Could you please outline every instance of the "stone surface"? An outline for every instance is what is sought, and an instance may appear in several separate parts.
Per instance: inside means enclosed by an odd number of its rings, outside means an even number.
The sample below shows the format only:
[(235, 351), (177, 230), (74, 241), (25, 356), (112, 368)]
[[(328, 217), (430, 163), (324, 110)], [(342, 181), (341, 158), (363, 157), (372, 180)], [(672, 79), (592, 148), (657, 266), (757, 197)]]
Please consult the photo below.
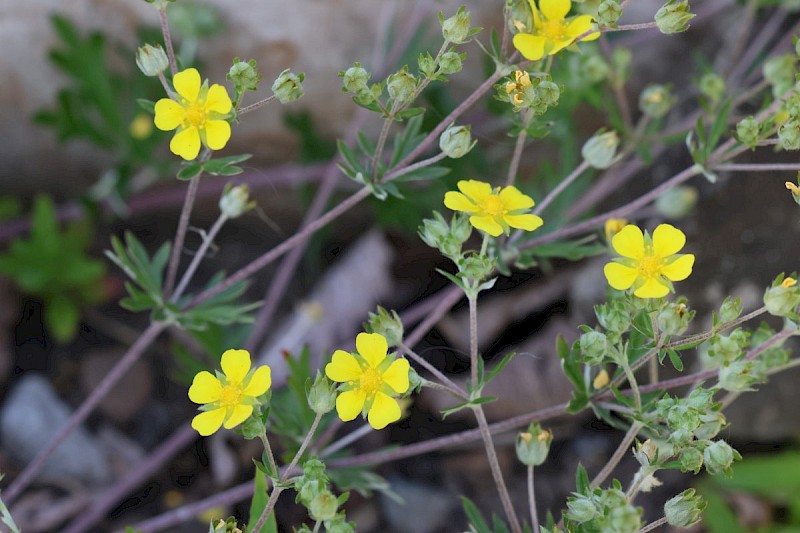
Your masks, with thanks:
[[(37, 374), (29, 374), (20, 379), (7, 397), (0, 411), (0, 439), (6, 452), (20, 463), (27, 463), (34, 459), (64, 425), (72, 414), (72, 409), (57, 396), (47, 379)], [(96, 484), (108, 480), (110, 473), (106, 453), (86, 428), (81, 426), (76, 429), (52, 455), (39, 475), (39, 479), (64, 482), (64, 478), (76, 480), (88, 484)]]
[[(99, 410), (117, 423), (124, 423), (130, 420), (148, 400), (152, 387), (152, 375), (147, 362), (139, 359), (101, 402)], [(80, 381), (82, 390), (86, 394), (90, 393), (114, 367), (122, 354), (117, 352), (102, 351), (88, 354), (80, 361)]]
[(392, 531), (412, 531), (416, 533), (431, 533), (442, 530), (450, 519), (452, 506), (457, 505), (457, 500), (453, 499), (446, 491), (439, 490), (429, 485), (416, 482), (411, 482), (399, 477), (393, 477), (389, 479), (392, 489), (404, 502), (400, 503), (384, 494), (380, 496), (382, 509)]

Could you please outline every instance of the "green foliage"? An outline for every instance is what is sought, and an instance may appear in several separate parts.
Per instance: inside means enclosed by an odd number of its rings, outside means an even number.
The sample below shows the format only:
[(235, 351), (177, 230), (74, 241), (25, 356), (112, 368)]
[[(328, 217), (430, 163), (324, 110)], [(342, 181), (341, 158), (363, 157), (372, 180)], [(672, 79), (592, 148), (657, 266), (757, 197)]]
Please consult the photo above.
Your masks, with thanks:
[(54, 338), (60, 342), (68, 341), (75, 335), (80, 317), (80, 310), (83, 305), (100, 301), (104, 297), (103, 280), (106, 271), (103, 263), (85, 254), (93, 239), (89, 225), (71, 224), (63, 231), (59, 229), (54, 205), (48, 197), (40, 196), (35, 203), (30, 234), (27, 240), (20, 238), (13, 241), (7, 253), (0, 257), (0, 274), (12, 279), (24, 293), (41, 298), (45, 308), (44, 321)]
[(242, 173), (243, 169), (236, 165), (251, 158), (253, 154), (243, 154), (210, 159), (204, 162), (198, 161), (182, 162), (182, 167), (176, 177), (180, 180), (186, 181), (205, 173), (215, 176), (234, 176)]

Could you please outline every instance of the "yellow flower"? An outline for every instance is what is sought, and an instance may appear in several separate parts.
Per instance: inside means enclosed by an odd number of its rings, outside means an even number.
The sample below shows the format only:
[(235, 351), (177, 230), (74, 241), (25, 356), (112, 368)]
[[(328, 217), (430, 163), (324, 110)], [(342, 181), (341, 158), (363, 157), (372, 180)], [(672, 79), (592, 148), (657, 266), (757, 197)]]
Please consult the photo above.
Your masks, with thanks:
[(535, 205), (533, 199), (522, 193), (514, 186), (492, 189), (488, 183), (472, 180), (462, 180), (457, 183), (458, 188), (461, 192), (450, 191), (445, 194), (444, 205), (451, 210), (469, 213), (472, 226), (495, 237), (509, 231), (509, 227), (532, 231), (543, 225), (543, 220), (538, 216), (524, 212)]
[[(524, 57), (530, 60), (538, 60), (547, 55), (553, 55), (574, 42), (576, 38), (583, 34), (591, 28), (594, 21), (590, 15), (582, 15), (566, 18), (567, 13), (571, 10), (571, 0), (539, 0), (539, 10), (533, 0), (529, 0), (533, 16), (533, 28), (531, 33), (522, 32), (515, 35), (513, 39), (514, 45)], [(599, 31), (585, 36), (583, 40), (588, 41), (596, 39), (600, 36)]]
[(401, 418), (401, 408), (395, 396), (407, 392), (409, 385), (409, 364), (407, 359), (387, 357), (388, 345), (384, 336), (376, 333), (360, 333), (356, 338), (357, 353), (353, 354), (338, 349), (334, 352), (331, 362), (326, 365), (325, 374), (333, 381), (343, 383), (336, 401), (337, 414), (344, 421), (350, 421), (356, 418), (359, 413), (366, 414), (369, 424), (375, 429), (381, 429)]
[(527, 87), (532, 85), (529, 74), (528, 72), (519, 70), (514, 72), (515, 82), (508, 81), (505, 86), (507, 94), (511, 95), (513, 92), (512, 101), (513, 103), (518, 106), (522, 104), (522, 95)]
[(655, 230), (652, 237), (648, 234), (643, 234), (640, 228), (634, 225), (627, 225), (612, 238), (613, 249), (622, 256), (605, 265), (604, 272), (609, 284), (617, 290), (624, 290), (633, 287), (635, 296), (642, 298), (659, 298), (667, 295), (672, 288), (671, 281), (680, 281), (686, 279), (691, 273), (695, 258), (693, 254), (676, 254), (684, 247), (686, 239), (684, 233), (669, 224), (661, 224)]
[(213, 435), (223, 424), (226, 429), (231, 429), (247, 420), (250, 416), (258, 397), (265, 393), (271, 385), (271, 368), (264, 364), (251, 372), (251, 359), (248, 351), (231, 349), (224, 352), (221, 358), (222, 374), (218, 373), (216, 377), (207, 371), (201, 371), (196, 375), (188, 392), (189, 399), (197, 404), (205, 404), (200, 408), (203, 412), (193, 418), (192, 427), (204, 436)]
[(212, 150), (218, 150), (224, 148), (231, 136), (230, 124), (223, 117), (232, 110), (232, 103), (225, 88), (217, 83), (207, 87), (207, 81), (202, 83), (198, 71), (192, 67), (176, 74), (173, 78), (173, 84), (177, 94), (178, 101), (168, 98), (162, 98), (155, 105), (155, 126), (164, 131), (178, 130), (170, 143), (170, 151), (186, 160), (194, 160), (199, 152), (201, 143)]

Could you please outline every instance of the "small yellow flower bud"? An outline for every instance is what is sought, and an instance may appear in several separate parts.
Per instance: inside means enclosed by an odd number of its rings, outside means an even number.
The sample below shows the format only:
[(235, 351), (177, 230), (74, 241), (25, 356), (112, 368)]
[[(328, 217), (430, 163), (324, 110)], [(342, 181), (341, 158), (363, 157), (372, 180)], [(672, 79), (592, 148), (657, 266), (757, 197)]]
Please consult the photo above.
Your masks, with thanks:
[(786, 189), (790, 191), (795, 202), (800, 205), (800, 187), (794, 183), (786, 181), (785, 184)]
[(610, 243), (614, 235), (615, 235), (624, 227), (629, 223), (626, 219), (613, 218), (609, 218), (605, 223), (604, 229), (606, 240)]
[(610, 380), (608, 372), (604, 369), (594, 378), (593, 383), (593, 388), (596, 390), (602, 389), (604, 387), (608, 384)]

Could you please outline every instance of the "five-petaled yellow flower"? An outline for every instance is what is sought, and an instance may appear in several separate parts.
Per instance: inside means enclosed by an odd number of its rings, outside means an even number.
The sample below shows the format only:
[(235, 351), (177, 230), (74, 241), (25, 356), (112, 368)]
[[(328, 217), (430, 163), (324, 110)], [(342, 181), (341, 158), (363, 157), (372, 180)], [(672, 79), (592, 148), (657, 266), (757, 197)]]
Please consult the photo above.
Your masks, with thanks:
[(232, 103), (226, 90), (222, 85), (214, 84), (208, 87), (207, 81), (202, 83), (197, 69), (190, 68), (176, 74), (173, 78), (173, 84), (177, 94), (177, 101), (169, 98), (162, 98), (155, 105), (155, 126), (164, 131), (178, 130), (170, 142), (170, 150), (187, 161), (197, 158), (201, 144), (213, 150), (218, 150), (224, 148), (231, 136), (231, 125), (223, 118), (232, 110)]
[(252, 371), (249, 351), (232, 349), (224, 352), (221, 358), (222, 373), (217, 372), (217, 377), (206, 371), (201, 371), (195, 377), (188, 393), (190, 400), (203, 405), (200, 409), (204, 411), (193, 418), (192, 427), (204, 436), (213, 435), (223, 424), (226, 429), (231, 429), (247, 420), (253, 412), (253, 405), (257, 402), (257, 398), (266, 392), (271, 385), (271, 368), (265, 364)]
[(526, 88), (532, 86), (529, 73), (525, 71), (517, 70), (514, 74), (515, 82), (507, 81), (505, 87), (507, 94), (511, 95), (513, 92), (512, 101), (513, 103), (518, 106), (522, 104), (522, 96)]
[(471, 215), (469, 220), (472, 226), (495, 237), (509, 232), (509, 227), (532, 231), (543, 225), (543, 221), (539, 216), (525, 212), (536, 204), (533, 199), (521, 192), (515, 186), (508, 186), (494, 189), (487, 183), (474, 180), (462, 180), (457, 183), (457, 187), (462, 192), (450, 191), (445, 194), (444, 205), (451, 210), (466, 212)]
[(622, 256), (605, 265), (604, 272), (609, 284), (617, 290), (625, 290), (633, 287), (635, 296), (642, 298), (659, 298), (667, 295), (672, 288), (671, 281), (680, 281), (686, 279), (691, 273), (695, 258), (693, 254), (677, 254), (685, 244), (686, 238), (683, 232), (668, 224), (661, 224), (653, 231), (652, 239), (648, 233), (643, 234), (640, 228), (634, 225), (626, 225), (612, 238), (613, 249)]
[[(571, 0), (539, 0), (538, 10), (534, 0), (529, 0), (533, 18), (533, 27), (531, 33), (520, 32), (514, 36), (513, 41), (514, 45), (524, 57), (530, 60), (538, 60), (547, 55), (553, 55), (573, 43), (576, 38), (588, 31), (592, 27), (593, 19), (590, 15), (582, 15), (566, 18), (571, 8)], [(586, 36), (582, 40), (588, 41), (596, 39), (601, 35), (598, 31)]]
[(343, 421), (350, 421), (356, 418), (359, 413), (366, 414), (369, 424), (375, 429), (381, 429), (401, 418), (401, 409), (395, 397), (407, 391), (409, 387), (409, 364), (407, 359), (387, 357), (388, 345), (385, 337), (376, 333), (360, 333), (356, 338), (357, 353), (353, 354), (337, 349), (333, 354), (331, 362), (326, 365), (325, 373), (330, 380), (342, 383), (341, 391), (336, 400), (337, 413)]

